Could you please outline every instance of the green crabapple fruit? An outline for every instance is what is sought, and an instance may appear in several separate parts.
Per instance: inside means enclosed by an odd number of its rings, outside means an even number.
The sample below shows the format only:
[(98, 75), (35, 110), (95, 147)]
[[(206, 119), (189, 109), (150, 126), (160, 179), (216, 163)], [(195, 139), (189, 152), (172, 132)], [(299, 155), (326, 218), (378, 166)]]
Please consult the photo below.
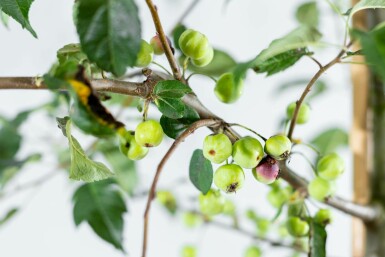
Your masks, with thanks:
[(122, 136), (121, 134), (120, 141), (120, 151), (131, 160), (139, 160), (144, 158), (147, 154), (149, 150), (148, 148), (140, 146), (136, 141), (135, 138), (135, 132), (133, 131), (125, 131)]
[(277, 135), (270, 137), (265, 143), (265, 147), (264, 149), (267, 154), (278, 160), (282, 160), (287, 158), (289, 156), (291, 149), (291, 142), (289, 138), (283, 135)]
[(199, 197), (199, 208), (202, 213), (206, 215), (211, 216), (222, 213), (224, 208), (225, 200), (223, 196), (221, 194), (219, 190), (215, 190), (211, 189), (206, 195), (200, 194)]
[(318, 176), (324, 179), (329, 180), (334, 180), (338, 178), (344, 171), (344, 162), (340, 156), (335, 153), (331, 153), (324, 156), (318, 161), (317, 166), (317, 172)]
[(258, 233), (261, 237), (262, 236), (266, 235), (270, 227), (271, 221), (271, 220), (264, 218), (259, 218), (256, 220), (257, 230), (258, 228)]
[(203, 67), (208, 65), (213, 60), (214, 56), (214, 50), (212, 47), (207, 51), (206, 55), (199, 59), (192, 59), (191, 61), (194, 66), (199, 67)]
[(315, 199), (319, 201), (324, 201), (324, 199), (328, 197), (333, 195), (335, 191), (335, 186), (333, 182), (332, 181), (324, 180), (323, 178), (317, 177), (311, 181), (308, 185), (308, 191), (310, 196)]
[(233, 148), (232, 156), (235, 162), (243, 168), (250, 169), (251, 169), (257, 166), (262, 159), (264, 154), (263, 148), (260, 142), (256, 139), (248, 136), (243, 138), (234, 143)]
[(287, 221), (286, 222), (286, 227), (290, 235), (294, 236), (295, 237), (302, 237), (307, 235), (309, 231), (309, 224), (305, 221), (302, 220), (298, 217), (289, 217)]
[(221, 166), (215, 171), (214, 178), (214, 182), (217, 187), (223, 191), (230, 193), (235, 192), (242, 187), (244, 183), (245, 177), (243, 170), (241, 167), (235, 164), (227, 164), (222, 166)]
[(268, 194), (267, 195), (267, 199), (272, 206), (276, 208), (280, 208), (284, 203), (288, 201), (290, 197), (291, 191), (290, 187), (286, 187), (284, 188), (272, 188)]
[(183, 221), (186, 227), (191, 228), (193, 228), (198, 226), (203, 223), (202, 217), (197, 214), (193, 212), (185, 212), (183, 215)]
[(136, 127), (135, 134), (135, 139), (137, 143), (141, 146), (148, 147), (153, 147), (157, 146), (162, 142), (164, 134), (161, 126), (160, 123), (154, 120), (148, 120), (143, 122), (142, 122)]
[(177, 208), (177, 202), (175, 196), (169, 191), (158, 191), (156, 194), (156, 198), (158, 202), (164, 206), (168, 211), (174, 214), (176, 212)]
[[(308, 120), (310, 116), (310, 108), (308, 104), (304, 103), (300, 106), (299, 111), (297, 117), (296, 123), (299, 124), (305, 124)], [(294, 103), (289, 104), (286, 111), (287, 111), (287, 117), (291, 120), (293, 116), (296, 108), (296, 102), (292, 102)]]
[(150, 44), (152, 46), (153, 50), (156, 55), (162, 55), (164, 52), (163, 46), (158, 35), (157, 35), (152, 38), (151, 37)]
[(280, 170), (279, 167), (278, 162), (273, 158), (269, 156), (266, 156), (258, 165), (258, 166), (251, 170), (255, 178), (256, 179), (260, 182), (266, 184), (270, 184), (274, 182), (277, 178)]
[(208, 52), (212, 49), (206, 36), (199, 32), (191, 29), (188, 29), (183, 32), (179, 38), (179, 46), (181, 50), (184, 54), (192, 59), (197, 60), (207, 56)]
[(141, 47), (139, 53), (138, 53), (136, 62), (135, 66), (138, 67), (146, 67), (151, 63), (153, 59), (153, 55), (154, 51), (151, 45), (149, 44), (144, 40), (142, 40), (141, 43)]
[(246, 249), (244, 257), (260, 257), (262, 256), (262, 252), (261, 252), (260, 248), (259, 248), (255, 246), (251, 246)]
[(195, 257), (197, 256), (197, 252), (196, 247), (192, 246), (184, 246), (182, 250), (181, 255), (183, 257)]
[(223, 214), (227, 215), (232, 216), (235, 214), (236, 207), (234, 203), (230, 200), (226, 199), (225, 201), (223, 210)]
[(239, 80), (238, 83), (235, 82), (233, 73), (225, 73), (220, 76), (220, 77), (216, 83), (216, 85), (214, 89), (214, 92), (217, 97), (221, 102), (228, 103), (232, 103), (238, 100), (242, 94), (243, 90), (243, 80)]
[(214, 163), (219, 164), (223, 162), (229, 158), (232, 152), (232, 144), (230, 140), (225, 134), (219, 133), (220, 134), (206, 136), (203, 143), (203, 153), (204, 157)]
[(324, 226), (325, 226), (331, 223), (332, 222), (332, 218), (331, 211), (327, 209), (321, 209), (315, 214), (314, 219), (315, 222)]
[(305, 218), (308, 216), (307, 213), (305, 204), (303, 199), (295, 199), (290, 201), (289, 200), (288, 206), (287, 213), (288, 211), (288, 216), (296, 216), (301, 218)]

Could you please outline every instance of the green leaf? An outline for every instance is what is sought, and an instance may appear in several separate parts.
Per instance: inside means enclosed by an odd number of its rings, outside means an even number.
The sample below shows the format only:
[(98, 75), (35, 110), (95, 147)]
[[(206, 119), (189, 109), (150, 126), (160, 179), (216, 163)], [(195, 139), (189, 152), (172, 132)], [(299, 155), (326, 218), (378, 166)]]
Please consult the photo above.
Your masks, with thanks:
[(308, 26), (300, 26), (283, 37), (275, 40), (255, 58), (247, 62), (238, 64), (233, 72), (235, 82), (240, 81), (246, 74), (248, 69), (258, 67), (271, 58), (275, 57), (280, 54), (284, 53), (291, 50), (308, 47), (317, 43), (321, 37), (321, 34), (315, 28)]
[(0, 6), (0, 19), (3, 24), (6, 28), (8, 28), (9, 16), (2, 11)]
[(363, 48), (363, 52), (370, 67), (384, 82), (385, 80), (385, 21), (377, 26), (370, 32), (363, 32), (357, 30), (353, 31), (353, 36), (358, 37), (360, 41)]
[(133, 0), (82, 0), (79, 5), (76, 25), (83, 51), (86, 53), (90, 61), (94, 62), (102, 69), (113, 73), (118, 76), (124, 75), (127, 66), (134, 66), (140, 49), (141, 39), (141, 27), (136, 4)]
[(165, 134), (169, 137), (175, 139), (186, 129), (193, 123), (198, 120), (200, 118), (198, 113), (192, 108), (186, 105), (185, 108), (184, 113), (182, 118), (178, 119), (172, 119), (165, 116), (163, 114), (160, 120), (160, 123)]
[(14, 19), (21, 24), (22, 27), (27, 29), (35, 38), (37, 38), (37, 34), (36, 33), (33, 29), (30, 24), (28, 14), (29, 16), (29, 10), (33, 1), (34, 0), (1, 0), (0, 3), (0, 7), (3, 12), (10, 16)]
[(71, 162), (70, 169), (70, 179), (81, 180), (87, 182), (92, 182), (101, 180), (106, 179), (114, 175), (114, 173), (109, 170), (103, 163), (93, 161), (87, 157), (84, 151), (81, 147), (79, 143), (71, 134), (71, 121), (69, 120), (66, 125), (65, 130), (69, 142)]
[(191, 88), (188, 86), (179, 81), (175, 80), (165, 80), (157, 83), (153, 91), (153, 94), (158, 97), (163, 98), (182, 98), (185, 94), (190, 93), (192, 92)]
[(309, 256), (314, 257), (326, 257), (326, 245), (327, 233), (324, 226), (321, 225), (313, 221), (311, 221), (311, 226), (309, 235), (310, 247), (310, 251)]
[(362, 0), (356, 4), (350, 11), (349, 14), (351, 18), (356, 12), (366, 9), (372, 9), (381, 8), (385, 8), (385, 1), (383, 0)]
[(16, 159), (5, 159), (5, 160), (0, 158), (0, 188), (2, 188), (14, 177), (19, 173), (26, 164), (39, 161), (41, 159), (41, 155), (39, 154), (32, 154), (20, 160)]
[(189, 170), (189, 177), (194, 186), (200, 191), (204, 194), (206, 194), (210, 189), (212, 184), (213, 178), (213, 170), (211, 162), (204, 157), (203, 155), (203, 151), (199, 149), (196, 149), (193, 153), (190, 163)]
[(345, 147), (348, 146), (348, 135), (346, 131), (342, 129), (338, 128), (332, 128), (325, 131), (324, 131), (311, 140), (311, 144), (315, 146), (320, 152), (322, 154), (326, 154), (330, 153), (335, 152), (337, 148), (341, 147)]
[(319, 12), (316, 1), (311, 1), (300, 5), (296, 11), (296, 18), (298, 22), (304, 25), (310, 25), (308, 26), (318, 27), (319, 21)]
[(7, 222), (12, 219), (19, 210), (18, 208), (12, 208), (12, 209), (8, 211), (5, 215), (5, 216), (0, 219), (0, 226), (4, 225)]
[[(188, 65), (188, 69), (193, 72), (204, 75), (218, 77), (224, 73), (228, 72), (233, 69), (236, 65), (236, 62), (233, 57), (232, 57), (227, 53), (223, 51), (218, 49), (214, 49), (214, 57), (212, 61), (207, 66), (203, 67), (197, 67), (193, 65)], [(185, 58), (181, 57), (180, 62), (184, 63), (183, 62)]]
[(108, 181), (98, 182), (84, 185), (78, 188), (74, 194), (73, 199), (74, 205), (73, 214), (75, 223), (77, 226), (84, 221), (88, 223), (97, 235), (117, 248), (124, 251), (123, 244), (123, 226), (124, 224), (123, 215), (127, 210), (123, 197), (114, 185)]
[(288, 68), (295, 64), (298, 60), (302, 58), (303, 56), (308, 54), (308, 52), (306, 48), (301, 48), (297, 49), (291, 50), (277, 55), (256, 66), (253, 68), (256, 73), (267, 73), (267, 76), (269, 76), (279, 72), (283, 71)]
[(181, 99), (173, 98), (158, 98), (154, 100), (160, 112), (164, 115), (172, 119), (177, 119), (182, 118), (184, 113), (185, 107), (186, 106), (182, 101)]
[(8, 120), (6, 119), (0, 120), (0, 160), (13, 160), (21, 145), (22, 138), (18, 131), (20, 126), (28, 117), (33, 110), (29, 110), (27, 111), (21, 112), (12, 119)]

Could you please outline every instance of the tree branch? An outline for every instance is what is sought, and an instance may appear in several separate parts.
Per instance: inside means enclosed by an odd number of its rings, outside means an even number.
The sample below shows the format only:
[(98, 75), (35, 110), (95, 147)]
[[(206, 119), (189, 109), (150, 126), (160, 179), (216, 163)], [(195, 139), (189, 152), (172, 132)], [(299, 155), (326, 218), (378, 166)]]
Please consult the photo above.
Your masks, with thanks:
[[(366, 222), (375, 223), (380, 221), (384, 218), (380, 209), (372, 206), (364, 205), (357, 204), (341, 198), (332, 196), (334, 197), (325, 198), (324, 203), (336, 209), (348, 214), (359, 218)], [(308, 181), (295, 173), (289, 169), (284, 161), (279, 161), (280, 169), (280, 177), (286, 181), (295, 189), (299, 191), (306, 197), (308, 197), (308, 191), (307, 189)]]
[(212, 220), (213, 221), (207, 221), (206, 224), (212, 225), (222, 229), (231, 230), (237, 232), (253, 239), (257, 241), (263, 242), (275, 247), (279, 247), (291, 249), (299, 252), (306, 253), (307, 253), (303, 248), (298, 245), (294, 244), (286, 244), (281, 241), (283, 240), (276, 240), (256, 235), (255, 233), (241, 228), (233, 226), (220, 222)]
[(180, 70), (169, 44), (159, 17), (157, 9), (153, 3), (152, 0), (146, 0), (146, 2), (151, 13), (154, 23), (157, 32), (160, 40), (171, 68), (175, 79), (181, 81), (183, 80), (182, 73), (181, 75)]
[[(153, 85), (151, 84), (162, 79), (159, 75), (150, 75), (147, 81), (140, 83), (135, 83), (124, 81), (105, 79), (92, 80), (92, 86), (97, 91), (104, 92), (117, 93), (145, 98)], [(328, 199), (326, 203), (333, 207), (346, 213), (362, 219), (368, 222), (374, 222), (382, 218), (380, 210), (371, 206), (355, 204), (337, 197)], [(43, 83), (36, 85), (40, 78), (30, 77), (4, 77), (0, 79), (0, 89), (30, 89), (35, 90), (48, 88)], [(281, 162), (280, 165), (281, 172), (280, 173), (281, 178), (288, 182), (295, 189), (303, 191), (306, 196), (307, 194), (307, 186), (308, 182), (287, 167), (285, 162)], [(183, 99), (184, 103), (196, 110), (202, 119), (208, 119), (220, 121), (226, 124), (221, 118), (214, 114), (204, 106), (194, 94), (184, 95)], [(226, 128), (225, 132), (229, 132), (228, 135), (232, 140), (234, 142), (240, 137), (238, 133), (230, 128)], [(208, 125), (211, 129), (215, 129), (215, 126)]]
[(307, 95), (311, 90), (316, 81), (321, 77), (321, 75), (334, 65), (340, 62), (341, 61), (341, 57), (345, 54), (347, 50), (352, 44), (352, 42), (351, 42), (347, 45), (346, 49), (341, 50), (338, 54), (334, 59), (324, 66), (320, 65), (320, 68), (310, 81), (304, 90), (299, 100), (296, 101), (296, 108), (295, 108), (293, 116), (291, 120), (289, 129), (288, 134), (289, 139), (292, 139), (293, 134), (297, 119), (299, 111), (300, 108), (303, 102)]
[(182, 143), (186, 138), (192, 134), (198, 129), (202, 127), (211, 127), (220, 125), (223, 121), (212, 119), (204, 119), (195, 122), (187, 129), (176, 139), (163, 158), (159, 164), (152, 183), (148, 196), (145, 213), (144, 214), (144, 229), (143, 240), (142, 257), (145, 257), (147, 252), (148, 225), (149, 223), (149, 214), (151, 207), (152, 200), (154, 199), (158, 180), (165, 164), (174, 152), (180, 143)]

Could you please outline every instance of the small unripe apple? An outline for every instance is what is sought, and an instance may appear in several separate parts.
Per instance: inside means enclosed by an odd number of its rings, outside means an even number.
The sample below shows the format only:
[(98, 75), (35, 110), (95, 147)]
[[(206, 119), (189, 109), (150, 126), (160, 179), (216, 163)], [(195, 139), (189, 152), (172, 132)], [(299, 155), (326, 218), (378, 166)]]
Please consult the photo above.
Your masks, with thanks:
[(237, 83), (235, 82), (233, 73), (225, 73), (220, 76), (220, 77), (216, 83), (214, 90), (215, 95), (216, 95), (219, 100), (225, 103), (232, 103), (238, 100), (242, 94), (243, 90), (243, 80), (241, 80)]
[(224, 205), (223, 214), (227, 215), (232, 216), (235, 214), (236, 207), (234, 203), (230, 200), (226, 199)]
[(252, 137), (248, 136), (242, 138), (235, 143), (234, 142), (232, 155), (235, 162), (242, 167), (247, 169), (251, 169), (257, 166), (260, 161), (262, 160), (264, 153), (263, 148), (260, 142), (256, 139)]
[(215, 190), (211, 189), (206, 195), (200, 194), (199, 197), (199, 207), (201, 212), (206, 215), (211, 216), (222, 213), (224, 208), (225, 199), (224, 198), (221, 194), (219, 190)]
[(159, 122), (158, 122), (154, 120), (149, 120), (142, 122), (136, 127), (135, 134), (135, 139), (137, 143), (141, 146), (148, 147), (153, 147), (157, 146), (162, 142), (164, 135), (163, 130)]
[(229, 158), (232, 152), (232, 144), (230, 140), (225, 134), (221, 133), (219, 133), (220, 134), (206, 136), (203, 143), (203, 153), (204, 157), (214, 163), (219, 164), (223, 162)]
[(146, 67), (151, 63), (153, 59), (153, 55), (154, 51), (151, 45), (149, 44), (144, 40), (142, 40), (141, 43), (141, 47), (139, 53), (138, 53), (136, 62), (135, 66), (138, 67)]
[(153, 50), (156, 55), (160, 55), (164, 54), (164, 49), (162, 44), (158, 35), (157, 35), (152, 38), (151, 37), (150, 44), (152, 46)]
[(246, 249), (244, 257), (260, 257), (262, 256), (262, 252), (261, 252), (260, 248), (259, 248), (255, 246), (251, 246)]
[(273, 157), (278, 160), (282, 160), (286, 159), (289, 155), (291, 150), (291, 142), (289, 138), (283, 135), (277, 135), (270, 137), (265, 143), (265, 147), (264, 149), (267, 154)]
[(255, 178), (260, 182), (266, 184), (270, 184), (274, 182), (277, 178), (279, 173), (279, 166), (277, 161), (273, 158), (269, 156), (266, 156), (258, 165), (258, 166), (251, 170)]
[(199, 32), (191, 29), (188, 29), (183, 32), (179, 38), (179, 46), (181, 50), (184, 54), (192, 59), (197, 60), (202, 58), (206, 56), (208, 52), (212, 49), (206, 36)]
[(223, 191), (227, 193), (231, 193), (235, 192), (240, 189), (243, 185), (244, 184), (245, 176), (243, 171), (241, 167), (235, 164), (225, 164), (227, 165), (220, 166), (216, 171), (214, 175), (214, 182), (217, 187)]
[(169, 191), (158, 191), (156, 194), (156, 198), (158, 202), (164, 206), (169, 212), (173, 214), (176, 212), (177, 208), (177, 202), (175, 196)]
[(318, 176), (324, 179), (329, 180), (334, 180), (338, 178), (344, 171), (344, 162), (342, 158), (337, 154), (336, 153), (332, 153), (324, 156), (318, 161), (317, 166), (317, 170)]
[(289, 187), (281, 188), (277, 187), (279, 188), (272, 188), (268, 194), (267, 197), (267, 199), (272, 206), (276, 208), (280, 208), (283, 204), (289, 200), (291, 192), (291, 190)]
[[(298, 124), (305, 124), (308, 120), (310, 116), (310, 108), (308, 104), (304, 103), (302, 103), (299, 109), (296, 122)], [(292, 102), (294, 103), (289, 104), (287, 108), (287, 117), (291, 120), (293, 116), (296, 108), (296, 102)]]
[(197, 257), (197, 252), (196, 247), (192, 246), (184, 246), (182, 250), (181, 256), (184, 257)]
[(214, 50), (211, 46), (210, 48), (207, 52), (205, 56), (199, 59), (192, 59), (191, 61), (194, 66), (199, 67), (203, 67), (208, 65), (209, 64), (210, 64), (214, 57)]
[(331, 211), (327, 209), (321, 209), (315, 214), (314, 219), (315, 222), (324, 226), (325, 226), (331, 223), (332, 222), (332, 218)]
[(144, 158), (148, 153), (149, 149), (145, 147), (140, 146), (136, 141), (135, 138), (135, 132), (133, 131), (126, 131), (121, 135), (120, 140), (120, 151), (131, 160), (139, 160)]
[(305, 218), (308, 216), (307, 213), (305, 204), (303, 199), (291, 199), (288, 203), (288, 208), (287, 213), (288, 211), (288, 216), (296, 216), (301, 218)]
[(289, 217), (287, 221), (286, 222), (286, 227), (290, 235), (294, 236), (295, 237), (302, 237), (307, 235), (309, 231), (309, 226), (307, 222), (302, 220), (298, 217)]
[(193, 212), (185, 212), (183, 215), (183, 221), (186, 227), (191, 228), (197, 227), (197, 226), (201, 225), (203, 221), (201, 216)]
[(335, 190), (335, 186), (332, 181), (324, 180), (323, 178), (317, 177), (311, 181), (308, 185), (308, 191), (310, 196), (315, 199), (319, 201), (324, 201), (325, 198), (330, 196), (334, 194)]
[(259, 217), (256, 221), (256, 222), (258, 233), (261, 236), (265, 236), (270, 228), (271, 220), (265, 218), (261, 218)]

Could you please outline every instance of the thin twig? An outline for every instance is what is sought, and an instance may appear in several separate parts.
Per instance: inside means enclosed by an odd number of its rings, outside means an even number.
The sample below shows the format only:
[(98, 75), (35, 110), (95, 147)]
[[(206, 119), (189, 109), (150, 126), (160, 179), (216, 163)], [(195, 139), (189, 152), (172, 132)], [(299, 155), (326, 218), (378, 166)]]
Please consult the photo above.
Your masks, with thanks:
[(155, 27), (157, 32), (166, 56), (172, 70), (174, 78), (177, 80), (183, 81), (183, 78), (176, 60), (169, 44), (159, 17), (157, 9), (153, 3), (152, 0), (146, 0), (147, 5), (151, 13)]
[(323, 67), (323, 65), (315, 58), (310, 55), (306, 55), (306, 56), (316, 63), (321, 70)]
[(174, 142), (165, 155), (162, 159), (158, 166), (149, 192), (145, 211), (144, 216), (144, 227), (143, 240), (142, 257), (146, 257), (147, 249), (148, 227), (149, 221), (149, 217), (151, 206), (152, 200), (154, 199), (158, 180), (165, 164), (171, 156), (176, 149), (179, 144), (183, 142), (186, 138), (192, 134), (198, 129), (202, 127), (212, 127), (220, 124), (221, 121), (213, 119), (203, 119), (205, 120), (200, 120), (194, 123), (179, 136)]
[(263, 141), (267, 141), (267, 138), (266, 138), (257, 132), (243, 125), (236, 123), (230, 123), (227, 125), (232, 126), (237, 126), (249, 131), (254, 134), (261, 138)]
[[(296, 108), (295, 108), (293, 116), (291, 120), (289, 129), (288, 134), (289, 139), (291, 139), (293, 134), (297, 119), (299, 111), (300, 108), (304, 100), (309, 92), (311, 91), (312, 87), (315, 83), (321, 76), (321, 75), (331, 67), (341, 61), (341, 57), (346, 53), (346, 49), (342, 49), (335, 58), (326, 65), (321, 67), (313, 77), (308, 84), (304, 90), (300, 98), (296, 103)], [(352, 44), (352, 42), (350, 42), (347, 46), (348, 49)]]

